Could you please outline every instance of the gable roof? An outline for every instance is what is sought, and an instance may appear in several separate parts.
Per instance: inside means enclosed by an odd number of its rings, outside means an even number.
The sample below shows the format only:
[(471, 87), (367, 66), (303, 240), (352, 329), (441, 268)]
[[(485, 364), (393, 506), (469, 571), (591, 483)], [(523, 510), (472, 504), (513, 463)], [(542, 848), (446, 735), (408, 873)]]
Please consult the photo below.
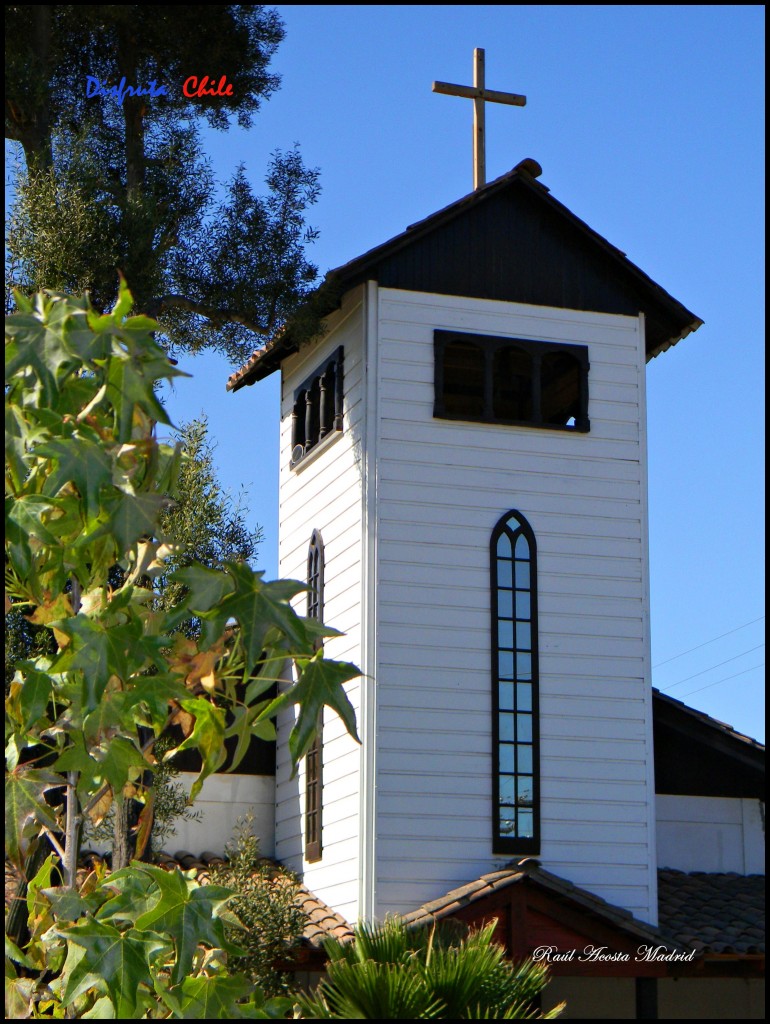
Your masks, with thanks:
[(653, 688), (653, 724), (656, 794), (669, 794), (755, 798), (764, 799), (765, 745), (721, 722)]
[[(384, 243), (328, 273), (310, 300), (316, 313), (323, 318), (337, 308), (344, 293), (366, 280), (376, 280), (384, 287), (510, 301), (564, 308), (631, 315), (645, 314), (648, 359), (660, 353), (700, 326), (702, 321), (657, 284), (620, 251), (549, 194), (549, 189), (535, 179), (541, 170), (534, 160), (524, 160), (509, 172), (410, 227)], [(227, 388), (234, 391), (271, 374), (285, 357), (297, 351), (302, 337), (291, 321), (229, 378)]]
[[(613, 934), (616, 940), (637, 948), (640, 943), (666, 946), (672, 950), (690, 949), (689, 944), (671, 941), (659, 929), (634, 917), (629, 911), (611, 904), (595, 894), (544, 869), (537, 858), (528, 857), (518, 862), (512, 862), (504, 868), (486, 874), (464, 886), (459, 887), (405, 915), (403, 920), (416, 927), (430, 924), (448, 917), (461, 916), (463, 911), (471, 911), (472, 918), (475, 904), (483, 914), (483, 905), (496, 895), (515, 886), (528, 886), (539, 891), (547, 897), (555, 919), (574, 922), (576, 912), (594, 927), (600, 925)], [(542, 916), (544, 906), (541, 902), (540, 911)], [(516, 929), (522, 930), (520, 920)], [(575, 928), (571, 922), (568, 927)]]

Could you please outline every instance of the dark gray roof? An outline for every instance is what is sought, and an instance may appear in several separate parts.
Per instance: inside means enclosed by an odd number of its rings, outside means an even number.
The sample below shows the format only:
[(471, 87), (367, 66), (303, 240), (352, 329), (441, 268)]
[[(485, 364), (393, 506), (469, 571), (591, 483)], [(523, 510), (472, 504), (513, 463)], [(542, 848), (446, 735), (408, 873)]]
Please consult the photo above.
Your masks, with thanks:
[(660, 869), (658, 875), (659, 928), (679, 943), (696, 948), (700, 953), (750, 955), (765, 953), (765, 877), (760, 875), (745, 876), (732, 873), (685, 873), (671, 869)]
[[(702, 321), (656, 283), (620, 251), (550, 195), (548, 188), (535, 179), (540, 170), (534, 160), (524, 160), (508, 173), (411, 226), (395, 237), (328, 273), (310, 299), (315, 313), (323, 318), (339, 306), (343, 294), (365, 280), (378, 280), (383, 286), (634, 315), (643, 310), (647, 318), (647, 355), (653, 357), (699, 327)], [(274, 372), (285, 357), (298, 350), (302, 338), (290, 322), (263, 347), (256, 349), (248, 361), (228, 379), (227, 390), (237, 390)]]

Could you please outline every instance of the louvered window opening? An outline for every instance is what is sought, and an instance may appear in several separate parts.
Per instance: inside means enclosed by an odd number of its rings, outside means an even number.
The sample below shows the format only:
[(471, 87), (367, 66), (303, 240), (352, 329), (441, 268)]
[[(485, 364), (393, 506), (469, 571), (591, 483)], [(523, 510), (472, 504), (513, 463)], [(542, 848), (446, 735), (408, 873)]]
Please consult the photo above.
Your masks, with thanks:
[(589, 432), (588, 403), (588, 348), (583, 346), (435, 330), (434, 335), (435, 361), (435, 386), (434, 417), (580, 432)]
[(312, 451), (317, 450), (324, 440), (343, 430), (343, 348), (341, 347), (296, 389), (291, 417), (292, 429), (291, 452), (291, 465), (295, 466)]

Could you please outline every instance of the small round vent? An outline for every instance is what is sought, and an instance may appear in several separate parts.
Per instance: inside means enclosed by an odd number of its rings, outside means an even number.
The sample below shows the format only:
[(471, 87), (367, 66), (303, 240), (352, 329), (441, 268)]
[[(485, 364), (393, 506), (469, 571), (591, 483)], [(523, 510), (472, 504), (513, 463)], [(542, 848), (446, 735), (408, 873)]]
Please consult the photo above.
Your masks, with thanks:
[(304, 447), (300, 444), (296, 444), (292, 451), (291, 460), (294, 463), (300, 460), (304, 453)]

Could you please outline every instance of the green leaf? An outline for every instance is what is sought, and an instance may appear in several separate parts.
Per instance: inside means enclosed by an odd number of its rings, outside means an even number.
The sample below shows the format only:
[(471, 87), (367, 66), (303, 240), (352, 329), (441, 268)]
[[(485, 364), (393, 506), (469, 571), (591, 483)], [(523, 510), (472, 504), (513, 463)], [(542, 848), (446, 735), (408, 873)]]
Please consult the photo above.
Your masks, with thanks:
[(117, 1018), (134, 1017), (140, 996), (139, 985), (152, 987), (153, 975), (152, 966), (160, 954), (169, 948), (168, 939), (152, 932), (132, 929), (122, 933), (112, 926), (91, 918), (86, 918), (67, 928), (57, 930), (70, 944), (85, 949), (85, 955), (73, 962), (69, 956), (62, 972), (62, 1001), (69, 1006), (80, 995), (100, 982), (105, 986), (114, 1005)]
[(6, 348), (5, 381), (9, 384), (16, 375), (30, 369), (42, 385), (44, 402), (48, 405), (54, 405), (58, 389), (57, 377), (62, 367), (74, 367), (71, 353), (64, 339), (63, 322), (60, 311), (54, 314), (54, 322), (49, 324), (35, 314), (14, 314), (6, 320)]
[(58, 922), (73, 922), (93, 909), (94, 900), (87, 900), (75, 891), (64, 886), (41, 888), (40, 893), (50, 902), (52, 913)]
[(262, 713), (261, 718), (272, 718), (281, 710), (295, 703), (299, 705), (301, 711), (289, 737), (289, 748), (294, 769), (310, 747), (314, 737), (320, 712), (324, 705), (331, 707), (342, 719), (348, 732), (356, 741), (360, 742), (356, 729), (355, 712), (343, 688), (343, 683), (360, 675), (360, 670), (353, 664), (328, 660), (323, 657), (323, 651), (319, 650), (312, 660), (296, 660), (301, 673), (298, 681), (275, 699)]
[(42, 495), (34, 494), (26, 494), (18, 497), (12, 504), (7, 516), (7, 526), (12, 525), (28, 537), (33, 537), (45, 544), (55, 545), (60, 541), (57, 533), (53, 532), (52, 523), (43, 523), (43, 517), (53, 509), (61, 506), (60, 502)]
[(45, 800), (45, 793), (51, 789), (66, 784), (65, 779), (49, 771), (22, 766), (6, 774), (5, 799), (6, 854), (19, 870), (23, 870), (25, 856), (29, 841), (37, 835), (42, 824), (54, 830), (58, 827), (55, 816)]
[(159, 356), (150, 353), (148, 345), (135, 352), (126, 352), (114, 345), (109, 363), (107, 378), (109, 401), (114, 410), (115, 430), (118, 441), (127, 442), (131, 439), (135, 408), (142, 409), (150, 419), (167, 425), (171, 423), (162, 405), (157, 399), (154, 388), (154, 380), (179, 375), (158, 348)]
[(203, 698), (195, 698), (179, 701), (184, 710), (195, 716), (193, 732), (177, 747), (166, 753), (164, 760), (168, 760), (179, 752), (190, 749), (197, 750), (203, 759), (200, 773), (193, 784), (189, 800), (193, 802), (199, 793), (205, 778), (216, 771), (227, 757), (224, 745), (225, 729), (225, 714), (223, 709), (218, 708)]
[(96, 1000), (96, 1001), (91, 1009), (85, 1012), (80, 1015), (82, 1019), (115, 1019), (116, 1017), (114, 1004), (108, 996), (103, 996)]
[(234, 589), (209, 616), (221, 627), (230, 618), (236, 618), (239, 624), (247, 665), (252, 666), (258, 661), (265, 645), (266, 638), (271, 629), (276, 629), (287, 639), (295, 653), (309, 653), (312, 649), (312, 641), (309, 637), (302, 620), (288, 602), (306, 587), (294, 581), (262, 582), (261, 575), (255, 573), (247, 567), (233, 562), (227, 562), (227, 571), (234, 583)]
[(82, 538), (81, 545), (90, 544), (93, 540), (106, 533), (113, 535), (121, 553), (128, 552), (138, 539), (156, 534), (158, 530), (158, 519), (161, 512), (168, 504), (168, 498), (162, 494), (146, 493), (129, 494), (122, 492), (102, 502), (102, 518), (98, 526)]
[(252, 736), (256, 736), (260, 739), (270, 742), (274, 742), (276, 737), (275, 727), (272, 721), (266, 719), (254, 724), (268, 702), (264, 702), (252, 707), (237, 706), (233, 712), (233, 720), (226, 730), (225, 737), (238, 736), (238, 741), (228, 771), (235, 771), (248, 750)]
[(34, 962), (22, 951), (18, 947), (6, 933), (5, 940), (5, 957), (27, 968), (35, 968)]
[(111, 453), (92, 441), (79, 437), (72, 437), (52, 441), (36, 447), (35, 456), (52, 459), (56, 467), (46, 480), (43, 490), (44, 495), (55, 497), (61, 488), (70, 482), (75, 485), (83, 503), (86, 521), (97, 516), (100, 508), (99, 496), (101, 488), (112, 482), (113, 463)]
[(46, 713), (53, 686), (50, 675), (37, 669), (29, 662), (21, 662), (18, 667), (22, 677), (19, 693), (19, 700), (22, 713), (22, 723), (24, 728), (28, 729)]
[(32, 1015), (33, 998), (37, 985), (37, 980), (33, 978), (6, 977), (5, 995), (6, 1019), (29, 1019)]
[(6, 462), (14, 489), (18, 491), (21, 487), (27, 475), (27, 467), (25, 459), (26, 451), (25, 441), (29, 433), (29, 426), (20, 409), (6, 403), (5, 414), (5, 444)]
[(185, 879), (180, 871), (168, 872), (161, 868), (141, 864), (141, 869), (156, 883), (160, 891), (160, 897), (156, 906), (138, 919), (136, 923), (137, 930), (151, 928), (173, 936), (176, 944), (177, 958), (171, 972), (172, 984), (179, 984), (188, 974), (192, 965), (194, 951), (200, 942), (236, 955), (243, 952), (226, 939), (223, 921), (216, 916), (219, 909), (224, 906), (233, 895), (230, 890), (214, 885), (199, 886)]
[(159, 652), (165, 642), (163, 638), (144, 634), (143, 623), (134, 613), (126, 624), (118, 625), (93, 619), (83, 613), (60, 620), (55, 624), (59, 630), (69, 636), (72, 641), (55, 659), (52, 670), (56, 672), (82, 670), (84, 681), (82, 711), (86, 714), (94, 710), (102, 699), (108, 680), (114, 675), (124, 680), (145, 667), (148, 662), (164, 669), (165, 664)]
[(208, 1020), (238, 1018), (242, 1015), (236, 1003), (252, 991), (254, 984), (242, 976), (229, 976), (217, 975), (212, 977), (204, 976), (185, 978), (179, 986), (164, 993), (162, 998), (174, 1012), (176, 1018)]
[(115, 322), (119, 322), (130, 313), (133, 305), (133, 299), (122, 272), (119, 275), (119, 289), (117, 298), (112, 310), (112, 318)]
[(233, 580), (220, 570), (209, 569), (199, 564), (195, 564), (178, 570), (172, 574), (171, 579), (182, 584), (188, 589), (189, 593), (187, 604), (190, 610), (196, 613), (206, 612), (220, 603), (225, 596), (234, 590)]
[(103, 921), (125, 921), (133, 923), (143, 914), (156, 906), (160, 895), (158, 888), (146, 875), (143, 870), (133, 865), (115, 872), (107, 877), (103, 884), (103, 889), (114, 893), (97, 912), (96, 917)]

